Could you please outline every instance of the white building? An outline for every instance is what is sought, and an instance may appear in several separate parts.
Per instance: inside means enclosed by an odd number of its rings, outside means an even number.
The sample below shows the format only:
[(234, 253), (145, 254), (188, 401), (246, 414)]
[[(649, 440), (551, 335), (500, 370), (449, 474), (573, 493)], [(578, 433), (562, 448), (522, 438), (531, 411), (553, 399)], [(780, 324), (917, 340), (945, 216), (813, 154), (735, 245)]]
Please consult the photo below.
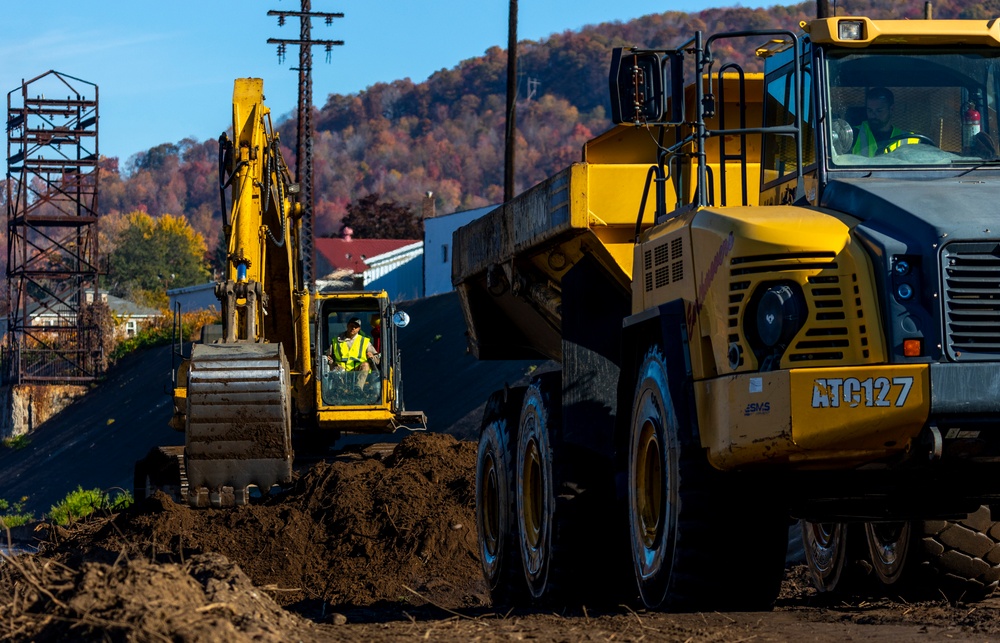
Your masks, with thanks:
[(447, 215), (424, 219), (424, 297), (453, 291), (451, 274), (452, 258), (452, 236), (457, 229), (495, 209), (498, 206), (489, 206), (481, 208), (457, 212)]

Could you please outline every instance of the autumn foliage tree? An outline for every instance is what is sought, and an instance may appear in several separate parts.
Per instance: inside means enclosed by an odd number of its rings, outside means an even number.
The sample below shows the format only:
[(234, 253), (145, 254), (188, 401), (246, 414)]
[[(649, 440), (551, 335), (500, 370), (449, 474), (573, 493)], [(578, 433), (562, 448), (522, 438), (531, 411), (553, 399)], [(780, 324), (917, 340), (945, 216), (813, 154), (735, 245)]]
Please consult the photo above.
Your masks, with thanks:
[(401, 239), (422, 239), (423, 235), (422, 224), (411, 208), (391, 200), (383, 200), (379, 194), (370, 194), (354, 202), (347, 205), (347, 213), (343, 219), (343, 224), (353, 229), (353, 235), (359, 238)]
[(203, 283), (209, 279), (209, 272), (205, 263), (206, 244), (203, 236), (194, 230), (185, 218), (168, 214), (155, 218), (144, 212), (133, 212), (126, 217), (126, 221), (116, 239), (116, 247), (109, 257), (109, 278), (111, 294), (149, 305), (165, 305), (167, 301), (165, 291), (169, 288), (181, 287)]
[[(404, 207), (418, 207), (427, 191), (434, 193), (436, 211), (442, 214), (499, 203), (503, 196), (506, 51), (494, 46), (481, 55), (437, 72), (422, 82), (405, 79), (375, 84), (355, 94), (331, 94), (315, 115), (313, 228), (317, 235), (335, 235), (350, 212), (357, 219), (365, 194)], [(522, 191), (580, 159), (583, 143), (610, 127), (607, 73), (613, 46), (671, 48), (689, 39), (698, 29), (707, 33), (763, 28), (798, 31), (800, 21), (815, 17), (816, 3), (810, 0), (798, 4), (760, 9), (736, 6), (707, 9), (692, 13), (668, 11), (625, 22), (610, 22), (519, 43), (519, 66), (516, 191)], [(129, 158), (121, 175), (109, 169), (102, 174), (101, 205), (102, 213), (143, 210), (154, 216), (181, 212), (214, 249), (221, 227), (217, 170), (218, 142), (185, 139), (175, 144), (166, 143)], [(921, 19), (924, 0), (844, 0), (837, 11), (841, 15), (864, 15), (880, 19)], [(993, 17), (1000, 0), (934, 0), (935, 19)], [(762, 63), (754, 54), (754, 45), (718, 40), (714, 52), (748, 71), (760, 71)], [(282, 141), (296, 141), (296, 120), (290, 116), (277, 124)], [(359, 236), (384, 234), (356, 223), (351, 225)], [(220, 124), (226, 121), (230, 107), (216, 104)], [(290, 162), (296, 155), (286, 145), (284, 155)]]

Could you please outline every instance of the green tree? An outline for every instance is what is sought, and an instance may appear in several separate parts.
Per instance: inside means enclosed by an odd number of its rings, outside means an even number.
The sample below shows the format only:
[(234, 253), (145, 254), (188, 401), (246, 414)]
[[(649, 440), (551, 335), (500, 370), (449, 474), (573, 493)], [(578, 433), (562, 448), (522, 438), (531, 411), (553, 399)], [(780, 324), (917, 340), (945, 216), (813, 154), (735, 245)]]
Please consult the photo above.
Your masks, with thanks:
[(359, 238), (404, 239), (423, 239), (422, 223), (410, 207), (391, 200), (383, 201), (380, 194), (373, 193), (347, 205), (347, 213), (343, 219), (343, 224), (352, 228), (354, 235)]
[(128, 215), (126, 224), (117, 237), (116, 248), (109, 258), (111, 293), (117, 296), (128, 297), (147, 304), (166, 303), (165, 291), (169, 288), (182, 287), (206, 282), (210, 275), (205, 263), (206, 244), (202, 235), (193, 230), (185, 218), (165, 215), (155, 219), (144, 212), (134, 212)]

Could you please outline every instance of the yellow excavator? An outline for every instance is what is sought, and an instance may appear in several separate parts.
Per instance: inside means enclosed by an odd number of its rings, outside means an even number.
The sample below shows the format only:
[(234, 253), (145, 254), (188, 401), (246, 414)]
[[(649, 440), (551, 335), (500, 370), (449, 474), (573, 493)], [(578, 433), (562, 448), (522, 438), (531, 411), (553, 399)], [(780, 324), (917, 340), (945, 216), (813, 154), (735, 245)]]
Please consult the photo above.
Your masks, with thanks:
[(195, 507), (246, 505), (252, 486), (266, 494), (273, 486), (291, 482), (293, 471), (293, 441), (308, 448), (331, 444), (343, 433), (384, 433), (401, 427), (426, 428), (424, 413), (405, 410), (401, 393), (400, 359), (395, 330), (408, 324), (408, 315), (395, 309), (385, 291), (344, 291), (311, 295), (303, 274), (301, 205), (296, 200), (299, 190), (291, 179), (264, 99), (262, 78), (236, 78), (233, 97), (233, 138), (220, 136), (220, 187), (227, 252), (226, 276), (216, 286), (223, 324), (205, 332), (175, 373), (173, 428), (185, 432), (184, 447), (157, 447), (135, 465), (135, 494), (137, 501), (159, 490)]

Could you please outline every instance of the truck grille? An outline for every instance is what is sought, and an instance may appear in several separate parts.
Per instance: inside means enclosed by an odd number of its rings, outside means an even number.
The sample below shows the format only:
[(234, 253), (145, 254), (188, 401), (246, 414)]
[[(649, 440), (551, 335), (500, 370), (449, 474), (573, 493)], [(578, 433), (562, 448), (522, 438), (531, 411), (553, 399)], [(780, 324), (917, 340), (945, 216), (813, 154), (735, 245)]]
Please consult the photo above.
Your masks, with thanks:
[(741, 335), (740, 321), (751, 294), (764, 282), (774, 281), (784, 273), (792, 280), (800, 281), (801, 271), (820, 272), (806, 277), (802, 286), (809, 308), (809, 316), (801, 332), (786, 350), (785, 357), (793, 366), (801, 366), (805, 363), (827, 363), (851, 359), (870, 359), (870, 351), (866, 314), (862, 301), (857, 275), (840, 267), (833, 252), (803, 252), (776, 255), (737, 257), (732, 260), (728, 315), (729, 345), (737, 347), (739, 354), (738, 366), (742, 366), (744, 346)]
[(655, 248), (645, 250), (643, 261), (645, 292), (650, 292), (673, 283), (678, 283), (684, 278), (683, 251), (683, 237), (675, 235), (672, 239), (666, 240)]
[(970, 361), (989, 360), (1000, 358), (1000, 243), (992, 241), (970, 243), (962, 242), (949, 244), (943, 248), (941, 262), (946, 345), (948, 357), (954, 360)]

